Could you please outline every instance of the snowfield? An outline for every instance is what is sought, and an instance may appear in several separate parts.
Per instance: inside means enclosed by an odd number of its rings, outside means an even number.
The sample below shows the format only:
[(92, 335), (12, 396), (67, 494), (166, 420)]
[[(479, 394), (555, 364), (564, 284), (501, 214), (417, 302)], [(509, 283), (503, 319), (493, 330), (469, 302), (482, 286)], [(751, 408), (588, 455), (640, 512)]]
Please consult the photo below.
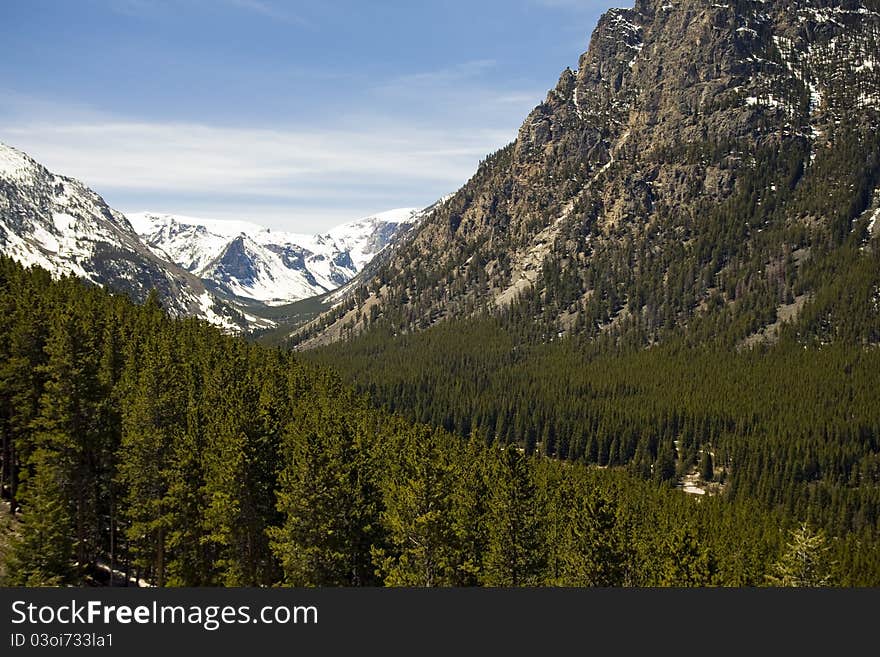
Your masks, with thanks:
[(314, 235), (274, 231), (248, 221), (206, 219), (179, 215), (144, 212), (125, 215), (133, 228), (156, 254), (173, 262), (203, 279), (214, 283), (227, 294), (272, 305), (284, 304), (325, 293), (345, 284), (390, 243), (398, 232), (415, 224), (423, 213), (417, 208), (401, 208), (373, 215), (336, 227), (325, 233)]

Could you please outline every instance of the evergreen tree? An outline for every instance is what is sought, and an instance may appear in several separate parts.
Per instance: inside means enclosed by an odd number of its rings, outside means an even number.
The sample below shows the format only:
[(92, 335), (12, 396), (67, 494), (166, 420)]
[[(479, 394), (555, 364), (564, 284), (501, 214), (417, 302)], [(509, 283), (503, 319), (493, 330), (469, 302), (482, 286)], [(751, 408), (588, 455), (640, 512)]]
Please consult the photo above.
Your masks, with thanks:
[(483, 582), (489, 586), (535, 586), (541, 582), (546, 556), (542, 533), (541, 517), (532, 470), (532, 461), (513, 446), (500, 450), (494, 450), (491, 460), (488, 519), (489, 527), (488, 541), (483, 570)]
[(453, 450), (455, 460), (454, 479), (454, 487), (452, 493), (452, 523), (457, 543), (455, 584), (459, 586), (475, 586), (481, 581), (483, 559), (488, 546), (488, 509), (489, 491), (486, 441), (478, 435), (471, 435), (464, 447)]
[(710, 482), (714, 479), (714, 469), (713, 458), (707, 446), (702, 451), (701, 463), (700, 464), (701, 477), (703, 481)]
[(278, 508), (283, 518), (282, 525), (270, 528), (271, 548), (283, 567), (285, 583), (294, 586), (370, 585), (377, 583), (372, 562), (371, 549), (382, 548), (380, 519), (381, 501), (374, 464), (375, 455), (368, 441), (367, 427), (359, 427), (332, 407), (327, 400), (312, 399), (302, 402), (296, 411), (301, 417), (289, 425), (283, 438), (285, 465), (280, 474)]
[(206, 446), (203, 457), (206, 501), (204, 516), (207, 539), (215, 544), (219, 555), (216, 563), (223, 583), (232, 586), (252, 586), (272, 583), (273, 570), (270, 559), (270, 551), (265, 529), (274, 517), (271, 513), (270, 504), (275, 483), (272, 470), (265, 459), (271, 455), (278, 436), (261, 434), (259, 390), (248, 374), (249, 354), (244, 345), (234, 342), (223, 361), (216, 366), (206, 385), (205, 402), (212, 412), (206, 419)]
[(661, 443), (654, 466), (653, 473), (654, 480), (662, 484), (668, 484), (674, 481), (676, 476), (675, 451), (675, 446), (671, 440), (666, 440)]
[(136, 380), (126, 397), (122, 422), (122, 441), (118, 456), (118, 480), (125, 493), (121, 511), (126, 523), (126, 533), (130, 552), (136, 565), (160, 587), (166, 584), (169, 541), (170, 534), (178, 525), (171, 507), (173, 499), (168, 497), (172, 475), (173, 446), (181, 426), (176, 420), (181, 409), (168, 336), (152, 335), (147, 338), (143, 362), (139, 363), (137, 369), (131, 363), (131, 377)]
[(31, 458), (31, 465), (34, 474), (29, 478), (23, 493), (22, 501), (26, 509), (19, 536), (12, 538), (10, 556), (7, 565), (9, 586), (58, 586), (75, 582), (73, 565), (75, 525), (64, 491), (65, 485), (65, 470), (58, 465), (56, 454), (44, 449), (38, 449)]
[(790, 532), (790, 539), (780, 559), (773, 565), (772, 573), (768, 578), (772, 585), (784, 587), (824, 587), (832, 584), (831, 565), (828, 554), (829, 548), (824, 532), (814, 532), (805, 524)]
[(709, 549), (689, 526), (678, 526), (667, 530), (662, 545), (662, 553), (658, 555), (658, 586), (686, 587), (708, 586), (712, 584), (716, 566)]
[(375, 549), (374, 556), (387, 586), (423, 586), (427, 587), (454, 584), (456, 580), (456, 555), (459, 548), (453, 525), (453, 468), (448, 456), (440, 444), (441, 437), (437, 433), (426, 430), (409, 430), (401, 441), (397, 459), (384, 481), (384, 510), (380, 516), (387, 533), (389, 546), (387, 550)]
[(615, 504), (599, 490), (585, 490), (575, 498), (562, 552), (563, 571), (562, 580), (566, 585), (610, 587), (623, 585), (627, 559), (624, 546), (624, 539), (619, 529)]
[[(97, 402), (101, 393), (96, 380), (96, 360), (89, 338), (90, 333), (84, 315), (69, 307), (56, 314), (45, 348), (47, 360), (43, 369), (46, 380), (40, 400), (33, 437), (37, 458), (32, 464), (34, 469), (47, 468), (46, 477), (53, 482), (38, 494), (44, 498), (52, 493), (58, 495), (57, 505), (67, 505), (74, 524), (72, 558), (81, 569), (93, 561), (97, 554), (98, 524), (96, 517), (100, 492), (98, 470), (101, 457), (100, 427), (96, 424)], [(44, 477), (24, 481), (26, 486), (33, 485)], [(44, 504), (50, 508), (53, 504), (45, 499)]]

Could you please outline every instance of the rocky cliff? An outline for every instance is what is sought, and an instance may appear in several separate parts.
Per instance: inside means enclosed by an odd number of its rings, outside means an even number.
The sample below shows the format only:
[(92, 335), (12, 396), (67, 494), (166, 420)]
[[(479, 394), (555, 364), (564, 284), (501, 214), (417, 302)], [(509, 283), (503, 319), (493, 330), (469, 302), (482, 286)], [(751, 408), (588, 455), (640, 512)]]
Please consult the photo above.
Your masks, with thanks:
[[(362, 276), (345, 301), (294, 339), (309, 346), (364, 330), (378, 320), (400, 332), (423, 329), (443, 319), (490, 312), (540, 325), (543, 338), (572, 333), (613, 333), (652, 343), (671, 330), (730, 335), (739, 340), (763, 339), (782, 322), (809, 315), (815, 333), (819, 316), (829, 316), (824, 331), (834, 333), (839, 319), (853, 309), (834, 299), (848, 275), (862, 281), (850, 304), (868, 303), (876, 288), (872, 266), (872, 243), (877, 215), (878, 143), (880, 3), (875, 0), (832, 2), (819, 0), (715, 2), (639, 0), (632, 9), (611, 10), (601, 18), (576, 71), (566, 69), (546, 98), (526, 119), (513, 143), (487, 158), (470, 181), (395, 248), (375, 275)], [(875, 319), (855, 329), (874, 341)]]

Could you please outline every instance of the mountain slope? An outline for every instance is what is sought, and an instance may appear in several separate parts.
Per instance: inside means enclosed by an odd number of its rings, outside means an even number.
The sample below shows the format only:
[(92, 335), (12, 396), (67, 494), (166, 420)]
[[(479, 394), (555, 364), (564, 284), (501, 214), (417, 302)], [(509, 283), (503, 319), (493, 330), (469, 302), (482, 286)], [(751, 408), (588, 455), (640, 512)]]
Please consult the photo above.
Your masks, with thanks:
[(398, 235), (414, 226), (421, 217), (421, 210), (404, 208), (378, 214), (339, 226), (323, 234), (307, 235), (272, 231), (255, 224), (237, 221), (210, 220), (151, 213), (129, 214), (128, 218), (150, 248), (201, 278), (214, 290), (229, 297), (257, 301), (270, 305), (285, 304), (326, 293), (348, 282)]
[[(612, 334), (651, 344), (670, 332), (748, 341), (786, 318), (832, 316), (804, 328), (815, 335), (845, 331), (853, 310), (864, 306), (879, 278), (871, 244), (877, 207), (880, 70), (876, 65), (880, 16), (877, 0), (837, 2), (809, 1), (666, 2), (639, 0), (632, 10), (611, 10), (601, 18), (576, 72), (566, 69), (544, 102), (529, 115), (514, 142), (485, 160), (471, 180), (394, 249), (375, 276), (361, 276), (342, 305), (293, 339), (311, 346), (364, 330), (377, 320), (399, 333), (422, 329), (441, 320), (491, 312), (530, 326), (542, 341), (563, 334)], [(853, 330), (862, 340), (877, 340), (877, 320), (872, 315)], [(838, 298), (828, 290), (849, 275), (862, 287)]]
[(140, 301), (144, 301), (151, 290), (155, 290), (166, 309), (174, 316), (195, 316), (232, 330), (242, 329), (241, 317), (215, 299), (198, 278), (160, 257), (144, 245), (124, 216), (108, 207), (101, 197), (76, 180), (54, 174), (23, 153), (0, 143), (0, 250), (26, 265), (39, 265), (57, 276), (69, 274), (78, 276), (94, 284), (106, 286)]

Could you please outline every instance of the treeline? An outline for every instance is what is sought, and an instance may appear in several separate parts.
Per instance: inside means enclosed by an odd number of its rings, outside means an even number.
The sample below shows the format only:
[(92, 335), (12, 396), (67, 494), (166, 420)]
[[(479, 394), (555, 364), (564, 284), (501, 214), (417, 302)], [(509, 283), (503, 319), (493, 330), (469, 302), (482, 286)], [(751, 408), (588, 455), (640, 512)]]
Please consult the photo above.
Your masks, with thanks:
[(765, 509), (777, 509), (792, 517), (805, 518), (835, 535), (862, 534), (877, 536), (880, 525), (880, 406), (876, 403), (880, 374), (880, 351), (837, 344), (806, 347), (790, 339), (776, 346), (739, 351), (719, 348), (695, 348), (673, 343), (650, 349), (617, 349), (610, 343), (563, 340), (547, 344), (526, 345), (494, 319), (444, 323), (426, 332), (395, 337), (376, 331), (341, 345), (303, 354), (305, 358), (333, 367), (385, 409), (466, 437), (475, 430), (502, 445), (514, 442), (528, 453), (538, 453), (572, 463), (625, 468), (637, 478), (671, 484), (712, 460), (705, 478), (722, 482), (725, 500), (755, 500)]
[[(769, 510), (744, 497), (694, 499), (654, 481), (641, 481), (621, 469), (599, 469), (538, 456), (494, 441), (475, 429), (467, 440), (373, 408), (326, 369), (307, 364), (294, 355), (253, 345), (193, 320), (170, 320), (152, 299), (142, 307), (67, 277), (54, 283), (42, 270), (26, 270), (0, 257), (0, 419), (3, 493), (18, 519), (4, 560), (6, 584), (51, 585), (93, 583), (112, 569), (157, 585), (758, 585), (774, 582), (878, 585), (880, 570), (875, 534), (867, 530), (834, 537), (811, 525), (805, 538), (787, 534), (800, 520), (782, 509)], [(817, 568), (801, 570), (791, 555), (806, 539)]]

